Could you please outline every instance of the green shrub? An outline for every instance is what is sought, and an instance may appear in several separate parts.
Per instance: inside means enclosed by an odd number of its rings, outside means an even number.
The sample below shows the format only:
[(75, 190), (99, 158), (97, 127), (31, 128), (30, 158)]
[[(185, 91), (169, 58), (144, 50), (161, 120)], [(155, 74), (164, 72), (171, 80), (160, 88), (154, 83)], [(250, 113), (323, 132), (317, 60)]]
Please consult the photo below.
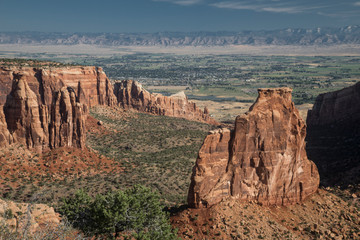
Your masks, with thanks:
[(114, 192), (109, 192), (105, 195), (98, 194), (93, 200), (82, 190), (78, 191), (74, 197), (65, 199), (59, 211), (66, 216), (73, 225), (89, 235), (104, 236), (108, 238), (116, 238), (121, 235), (124, 237), (133, 237), (137, 239), (177, 239), (176, 231), (173, 231), (168, 219), (168, 215), (162, 210), (163, 208), (160, 203), (159, 195), (144, 186), (137, 185), (124, 191), (119, 190)]

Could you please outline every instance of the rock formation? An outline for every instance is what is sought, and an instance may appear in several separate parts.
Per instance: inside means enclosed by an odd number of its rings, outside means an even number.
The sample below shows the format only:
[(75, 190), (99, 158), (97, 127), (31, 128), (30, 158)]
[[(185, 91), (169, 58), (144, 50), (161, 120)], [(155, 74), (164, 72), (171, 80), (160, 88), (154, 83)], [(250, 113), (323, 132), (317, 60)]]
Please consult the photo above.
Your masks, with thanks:
[[(66, 146), (83, 147), (85, 140), (85, 117), (84, 106), (77, 101), (75, 94), (71, 88), (63, 88), (59, 91), (55, 92), (51, 105), (47, 106), (39, 103), (36, 94), (30, 88), (25, 80), (18, 76), (18, 79), (14, 79), (12, 90), (8, 96), (4, 108), (4, 114), (1, 110), (0, 119), (0, 125), (4, 130), (1, 136), (0, 145), (5, 146), (13, 142), (21, 143), (40, 152), (44, 149)], [(7, 120), (2, 122), (1, 119)]]
[(211, 124), (219, 124), (214, 119), (210, 117), (208, 110), (203, 111), (198, 108), (195, 103), (188, 101), (186, 95), (182, 92), (168, 97), (160, 94), (152, 94), (145, 90), (140, 83), (130, 80), (124, 80), (124, 81), (116, 83), (114, 88), (115, 92), (119, 105), (125, 109), (134, 109), (141, 112), (151, 113), (151, 114), (185, 118), (189, 120), (205, 122)]
[(307, 148), (308, 155), (318, 166), (322, 181), (326, 185), (344, 185), (360, 183), (360, 90), (360, 81), (358, 83), (350, 87), (333, 92), (322, 94), (317, 97), (312, 110), (309, 110), (307, 118), (308, 131), (308, 135), (306, 139), (308, 143)]
[(192, 207), (206, 207), (218, 203), (224, 198), (233, 197), (241, 201), (254, 200), (265, 205), (285, 205), (299, 202), (317, 190), (319, 182), (319, 176), (315, 164), (308, 159), (305, 150), (305, 143), (306, 127), (291, 99), (291, 88), (279, 88), (277, 89), (259, 89), (259, 95), (257, 100), (247, 113), (236, 118), (234, 130), (222, 129), (210, 132), (206, 138), (201, 148), (192, 174), (188, 197), (188, 204)]
[(22, 79), (14, 79), (12, 90), (8, 96), (4, 107), (4, 111), (6, 119), (8, 129), (15, 141), (20, 143), (25, 144), (31, 148), (39, 148), (41, 151), (43, 144), (47, 141), (42, 126), (40, 119), (40, 110), (36, 95), (29, 87), (26, 81)]
[(12, 82), (16, 75), (21, 75), (23, 80), (27, 82), (31, 90), (36, 94), (39, 103), (47, 105), (50, 105), (53, 99), (53, 93), (60, 90), (63, 87), (71, 87), (74, 91), (80, 102), (90, 107), (97, 105), (107, 105), (111, 106), (116, 104), (116, 99), (113, 93), (113, 88), (110, 81), (100, 67), (75, 66), (67, 67), (41, 67), (37, 68), (14, 66), (8, 67), (0, 67), (0, 104), (4, 104), (6, 100), (6, 97), (11, 90)]
[(96, 105), (107, 105), (111, 106), (116, 105), (116, 100), (111, 83), (101, 68), (93, 67), (50, 67), (34, 68), (26, 67), (13, 66), (9, 67), (0, 67), (0, 104), (2, 104), (0, 110), (0, 146), (6, 146), (12, 143), (20, 143), (39, 151), (49, 148), (53, 148), (65, 146), (81, 148), (85, 146), (85, 120), (89, 107)]
[(142, 112), (175, 117), (181, 117), (191, 120), (204, 122), (212, 124), (218, 123), (210, 117), (207, 109), (203, 112), (182, 93), (167, 97), (160, 95), (151, 94), (142, 88), (140, 84), (134, 81), (124, 81), (115, 85), (116, 97), (113, 86), (101, 68), (97, 67), (74, 66), (68, 67), (56, 67), (44, 66), (35, 68), (16, 65), (12, 66), (0, 66), (0, 147), (7, 146), (12, 143), (20, 143), (40, 152), (45, 149), (65, 146), (84, 147), (85, 139), (85, 119), (90, 107), (98, 105), (114, 106), (118, 104), (126, 109), (131, 108)]
[(3, 111), (3, 107), (4, 106), (0, 105), (0, 148), (2, 147), (6, 147), (13, 142), (12, 137), (7, 127), (6, 119), (4, 114)]
[(21, 232), (28, 231), (32, 233), (38, 230), (43, 227), (54, 227), (60, 224), (60, 218), (59, 214), (55, 213), (54, 209), (44, 204), (36, 204), (20, 203), (16, 203), (12, 201), (4, 200), (0, 199), (0, 223), (4, 224), (4, 223), (8, 226), (10, 230)]

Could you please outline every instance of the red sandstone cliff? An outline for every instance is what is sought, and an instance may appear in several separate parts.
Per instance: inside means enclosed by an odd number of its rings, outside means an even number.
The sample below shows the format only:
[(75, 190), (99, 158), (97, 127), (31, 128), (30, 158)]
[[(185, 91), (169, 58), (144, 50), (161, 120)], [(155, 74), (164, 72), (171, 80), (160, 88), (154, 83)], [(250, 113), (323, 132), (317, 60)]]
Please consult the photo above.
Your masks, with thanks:
[(45, 67), (37, 68), (27, 67), (12, 66), (8, 67), (0, 67), (0, 104), (4, 104), (7, 96), (11, 90), (12, 84), (12, 80), (15, 78), (14, 75), (21, 75), (23, 80), (27, 82), (31, 90), (36, 94), (39, 103), (47, 105), (50, 105), (52, 101), (54, 92), (58, 91), (63, 87), (69, 87), (73, 89), (80, 102), (90, 107), (97, 105), (107, 105), (111, 106), (116, 104), (116, 99), (113, 93), (113, 88), (110, 81), (100, 67), (81, 66), (61, 67)]
[(349, 121), (356, 120), (360, 119), (360, 81), (358, 83), (350, 87), (348, 87), (338, 91), (321, 94), (316, 98), (315, 103), (311, 111), (310, 109), (307, 116), (307, 125), (323, 125), (335, 123), (343, 121)]
[(140, 83), (130, 80), (125, 80), (115, 84), (115, 94), (117, 98), (119, 105), (126, 109), (134, 109), (141, 112), (151, 113), (151, 114), (185, 118), (189, 120), (204, 122), (211, 124), (218, 124), (218, 122), (212, 118), (211, 118), (207, 109), (202, 110), (197, 107), (195, 103), (189, 101), (183, 92), (168, 97), (160, 94), (152, 94), (147, 91), (142, 87)]
[(190, 206), (195, 207), (210, 206), (219, 202), (224, 198), (233, 197), (241, 201), (254, 200), (265, 205), (285, 205), (299, 202), (317, 190), (319, 182), (319, 175), (315, 164), (307, 159), (305, 148), (306, 127), (291, 99), (291, 89), (287, 88), (277, 89), (259, 89), (259, 96), (257, 100), (247, 113), (236, 118), (234, 132), (224, 128), (211, 132), (205, 139), (194, 168), (188, 195), (188, 202)]
[(308, 132), (306, 140), (308, 142), (307, 147), (307, 152), (309, 156), (317, 165), (321, 176), (321, 180), (324, 185), (341, 185), (346, 187), (350, 184), (360, 184), (360, 93), (360, 81), (356, 84), (341, 90), (318, 95), (312, 110), (309, 110), (307, 118)]
[(107, 105), (111, 106), (116, 104), (116, 99), (113, 93), (113, 88), (109, 80), (101, 68), (93, 67), (47, 67), (37, 68), (13, 66), (9, 67), (0, 67), (0, 131), (0, 146), (6, 146), (12, 143), (20, 143), (25, 145), (38, 151), (49, 148), (53, 148), (65, 146), (83, 148), (85, 141), (85, 121), (88, 108), (95, 105)]

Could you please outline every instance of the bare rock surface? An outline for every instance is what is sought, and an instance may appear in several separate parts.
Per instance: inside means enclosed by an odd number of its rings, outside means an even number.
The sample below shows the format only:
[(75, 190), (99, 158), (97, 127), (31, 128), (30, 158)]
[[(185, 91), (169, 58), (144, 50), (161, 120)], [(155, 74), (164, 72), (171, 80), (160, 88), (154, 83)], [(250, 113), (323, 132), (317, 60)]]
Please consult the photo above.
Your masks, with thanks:
[(23, 231), (28, 230), (32, 233), (39, 229), (39, 228), (51, 225), (55, 226), (59, 224), (61, 220), (59, 214), (55, 212), (53, 208), (43, 204), (16, 203), (12, 201), (0, 199), (0, 222), (4, 223), (8, 226), (14, 231)]
[(176, 117), (181, 117), (190, 120), (204, 122), (215, 125), (219, 123), (212, 118), (207, 110), (203, 111), (197, 107), (195, 103), (188, 101), (188, 100), (184, 92), (181, 92), (168, 97), (160, 94), (152, 94), (143, 88), (141, 84), (132, 80), (123, 80), (125, 81), (115, 83), (115, 92), (119, 105), (125, 109), (134, 109), (138, 111), (158, 115), (162, 115)]
[(338, 185), (346, 187), (350, 184), (360, 184), (360, 89), (360, 81), (354, 85), (340, 90), (319, 95), (316, 99), (313, 109), (309, 111), (307, 119), (308, 133), (306, 140), (308, 142), (307, 147), (307, 152), (309, 156), (318, 166), (321, 177), (322, 184), (329, 186)]
[(11, 91), (12, 83), (16, 75), (21, 75), (23, 80), (27, 82), (32, 91), (36, 94), (39, 103), (47, 105), (51, 104), (54, 92), (58, 91), (63, 87), (68, 87), (72, 88), (81, 102), (89, 107), (97, 105), (107, 105), (111, 106), (116, 104), (116, 99), (113, 93), (113, 87), (110, 81), (104, 72), (101, 67), (85, 66), (57, 67), (48, 67), (46, 66), (37, 68), (18, 66), (11, 66), (7, 67), (0, 67), (0, 83), (1, 87), (0, 92), (0, 105), (5, 103), (7, 94)]
[(221, 129), (209, 133), (200, 150), (193, 172), (188, 197), (188, 204), (193, 207), (208, 207), (215, 204), (228, 197), (232, 197), (241, 201), (256, 201), (264, 205), (285, 205), (298, 203), (317, 190), (319, 183), (319, 175), (315, 164), (306, 157), (305, 144), (306, 127), (291, 99), (291, 88), (279, 88), (277, 89), (259, 89), (259, 95), (257, 100), (247, 113), (236, 118), (235, 123), (235, 128), (232, 132), (227, 129)]
[(309, 110), (307, 117), (307, 124), (313, 126), (320, 125), (324, 125), (347, 121), (360, 120), (360, 81), (358, 83), (350, 87), (348, 87), (338, 91), (321, 94), (316, 98), (315, 103), (312, 110)]
[(113, 86), (101, 68), (76, 66), (68, 67), (53, 67), (45, 66), (37, 68), (18, 66), (6, 66), (0, 67), (0, 105), (0, 127), (1, 131), (0, 136), (0, 146), (3, 147), (13, 143), (19, 143), (24, 145), (39, 152), (49, 148), (66, 147), (76, 147), (83, 148), (85, 145), (85, 121), (89, 107), (97, 105), (105, 105), (112, 106), (116, 105), (116, 99), (113, 90)]

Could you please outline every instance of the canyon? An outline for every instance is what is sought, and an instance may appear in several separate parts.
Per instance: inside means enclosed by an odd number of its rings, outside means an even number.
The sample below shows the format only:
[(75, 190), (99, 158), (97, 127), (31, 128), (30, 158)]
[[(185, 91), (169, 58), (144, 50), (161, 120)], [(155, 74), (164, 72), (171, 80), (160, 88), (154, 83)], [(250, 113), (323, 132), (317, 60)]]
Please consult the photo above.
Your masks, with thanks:
[(205, 112), (196, 107), (194, 103), (188, 101), (187, 97), (183, 94), (168, 97), (157, 94), (151, 94), (141, 87), (140, 83), (133, 81), (124, 81), (113, 85), (100, 67), (74, 66), (58, 67), (2, 66), (0, 70), (0, 130), (0, 146), (7, 146), (13, 143), (20, 143), (39, 152), (59, 147), (71, 147), (84, 148), (86, 136), (85, 131), (85, 122), (90, 108), (98, 105), (111, 106), (120, 106), (127, 110), (131, 109), (136, 111), (168, 116), (185, 118), (191, 120), (205, 122), (211, 124), (218, 124), (210, 116), (205, 108)]
[[(161, 185), (146, 178), (151, 175), (158, 180), (172, 182), (167, 187), (188, 191), (187, 205), (173, 207), (172, 224), (179, 229), (178, 234), (185, 239), (215, 238), (220, 239), (272, 238), (313, 239), (323, 235), (327, 238), (359, 238), (359, 226), (358, 195), (354, 194), (348, 202), (331, 193), (334, 183), (348, 184), (357, 183), (359, 174), (358, 160), (360, 105), (360, 83), (348, 88), (319, 96), (305, 123), (292, 100), (292, 88), (258, 88), (258, 97), (247, 113), (237, 116), (232, 126), (218, 123), (211, 115), (206, 107), (202, 110), (182, 92), (169, 96), (148, 92), (138, 81), (126, 80), (112, 83), (101, 68), (81, 66), (0, 66), (0, 170), (2, 178), (0, 183), (6, 197), (26, 201), (34, 196), (38, 202), (56, 202), (63, 196), (73, 195), (74, 189), (83, 187), (94, 193), (103, 193), (114, 189), (121, 189), (139, 182), (160, 190)], [(38, 204), (20, 203), (0, 199), (0, 219), (13, 229), (22, 226), (21, 216), (27, 217), (32, 232), (49, 222), (56, 226), (62, 220), (53, 208)], [(187, 145), (199, 147), (204, 140), (194, 164), (195, 155), (190, 154)], [(127, 142), (123, 135), (142, 135), (142, 139), (134, 138)], [(177, 186), (178, 174), (190, 181)], [(319, 187), (320, 175), (322, 183), (331, 187)], [(164, 134), (172, 130), (175, 137)], [(128, 185), (123, 186), (124, 178), (128, 178)], [(31, 209), (31, 215), (25, 216), (27, 209)], [(139, 176), (134, 176), (135, 168), (139, 171)], [(94, 149), (97, 144), (107, 147)], [(189, 134), (186, 129), (192, 129), (195, 133)], [(146, 158), (137, 162), (143, 154)], [(192, 175), (190, 180), (190, 170), (193, 165)], [(21, 187), (27, 184), (28, 190)], [(153, 157), (162, 154), (159, 159)], [(189, 161), (181, 155), (187, 155)]]

